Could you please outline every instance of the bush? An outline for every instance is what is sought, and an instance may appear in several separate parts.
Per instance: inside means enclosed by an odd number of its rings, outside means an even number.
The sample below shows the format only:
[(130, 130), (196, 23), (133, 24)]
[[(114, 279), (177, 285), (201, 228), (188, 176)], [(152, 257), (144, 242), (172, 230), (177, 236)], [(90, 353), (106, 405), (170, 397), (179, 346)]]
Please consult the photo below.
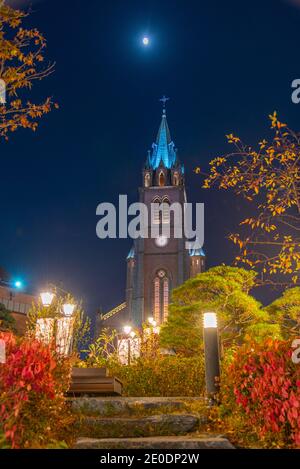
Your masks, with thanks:
[(222, 417), (230, 419), (233, 428), (237, 426), (249, 435), (257, 434), (263, 446), (284, 447), (300, 447), (300, 366), (293, 363), (291, 356), (293, 351), (291, 347), (291, 342), (267, 339), (264, 343), (241, 346), (223, 365), (222, 386), (221, 400), (222, 404)]
[(4, 340), (6, 347), (6, 362), (0, 365), (0, 446), (16, 448), (29, 447), (43, 447), (53, 444), (63, 424), (63, 420), (67, 414), (64, 393), (68, 387), (71, 367), (68, 361), (57, 356), (52, 346), (47, 346), (36, 340), (31, 340), (27, 338), (18, 339), (11, 333), (0, 332), (0, 339)]
[(181, 355), (163, 355), (160, 346), (160, 336), (146, 324), (144, 324), (142, 331), (136, 331), (136, 337), (140, 338), (140, 358), (133, 358), (130, 365), (122, 365), (119, 359), (117, 343), (117, 332), (104, 329), (94, 343), (90, 345), (84, 362), (79, 362), (75, 365), (85, 367), (107, 367), (110, 374), (119, 378), (123, 384), (123, 395), (135, 397), (160, 396), (187, 396), (200, 396), (204, 394), (205, 380), (204, 361), (204, 357), (203, 353), (192, 357), (185, 357)]
[(4, 305), (0, 302), (0, 331), (10, 331), (15, 332), (16, 330), (16, 322), (10, 311), (6, 309)]
[(155, 359), (150, 359), (141, 357), (128, 366), (124, 366), (115, 362), (111, 364), (107, 363), (111, 374), (120, 378), (124, 386), (124, 395), (133, 397), (160, 396), (199, 396), (203, 395), (205, 386), (204, 367), (204, 361), (202, 356), (189, 358), (177, 356), (164, 356), (158, 355)]

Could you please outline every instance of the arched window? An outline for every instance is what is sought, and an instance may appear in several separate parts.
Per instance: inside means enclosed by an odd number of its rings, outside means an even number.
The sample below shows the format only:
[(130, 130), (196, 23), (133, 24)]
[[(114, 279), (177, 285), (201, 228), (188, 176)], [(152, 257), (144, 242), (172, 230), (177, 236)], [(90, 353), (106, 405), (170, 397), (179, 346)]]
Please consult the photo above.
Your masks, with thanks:
[(163, 171), (162, 170), (159, 174), (159, 186), (164, 186), (165, 184), (165, 176)]
[(150, 185), (150, 183), (151, 177), (149, 173), (147, 173), (146, 172), (145, 177), (144, 183), (145, 187), (149, 187)]
[(157, 276), (154, 280), (154, 307), (153, 316), (158, 325), (159, 323), (160, 325), (160, 280)]
[(180, 185), (179, 184), (179, 176), (177, 172), (175, 172), (173, 178), (173, 184), (176, 186)]
[(162, 210), (162, 223), (167, 224), (171, 223), (170, 222), (170, 203), (168, 198), (166, 197), (164, 197), (162, 201), (163, 205)]
[(163, 280), (163, 322), (166, 322), (168, 317), (169, 296), (169, 281), (167, 277), (166, 276)]
[(152, 204), (154, 204), (152, 208), (152, 220), (154, 224), (160, 224), (160, 212), (159, 208), (161, 201), (162, 200), (158, 197), (155, 197), (152, 202)]
[(153, 316), (158, 325), (166, 321), (168, 316), (169, 296), (169, 280), (166, 273), (162, 268), (157, 273), (154, 279), (153, 284)]

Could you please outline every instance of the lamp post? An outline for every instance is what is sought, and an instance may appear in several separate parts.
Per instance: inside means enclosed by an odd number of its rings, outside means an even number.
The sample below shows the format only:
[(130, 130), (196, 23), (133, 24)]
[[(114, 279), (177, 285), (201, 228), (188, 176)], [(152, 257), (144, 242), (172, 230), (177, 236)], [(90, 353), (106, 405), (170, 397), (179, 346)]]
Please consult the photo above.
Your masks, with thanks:
[(67, 303), (62, 306), (64, 317), (57, 319), (56, 342), (58, 351), (63, 355), (68, 356), (72, 350), (73, 327), (74, 319), (72, 316), (76, 306), (75, 304)]
[(213, 312), (206, 312), (203, 316), (204, 338), (205, 360), (205, 366), (206, 388), (207, 393), (210, 399), (211, 404), (215, 403), (214, 402), (214, 395), (218, 392), (219, 388), (220, 369), (219, 348), (218, 332), (217, 321), (217, 315)]
[[(155, 334), (159, 334), (160, 332), (160, 328), (161, 327), (157, 326), (157, 321), (155, 321), (153, 317), (149, 317), (148, 319), (148, 323), (150, 324), (151, 329), (152, 328), (152, 332)], [(150, 328), (149, 332), (151, 332), (151, 330)]]
[(126, 326), (124, 326), (123, 330), (127, 337), (127, 364), (130, 365), (131, 363), (131, 340), (132, 334), (131, 336), (132, 332), (134, 334), (133, 338), (135, 335), (134, 331), (132, 331), (132, 327), (128, 325)]
[[(63, 317), (53, 318), (37, 318), (36, 337), (46, 343), (50, 343), (54, 334), (56, 343), (56, 348), (58, 352), (64, 355), (69, 355), (72, 347), (73, 315), (76, 305), (71, 303), (67, 303), (62, 306)], [(49, 308), (53, 301), (55, 294), (49, 291), (45, 291), (40, 294), (41, 300), (44, 307)]]
[(41, 300), (44, 307), (50, 307), (54, 298), (54, 293), (47, 291), (40, 293)]

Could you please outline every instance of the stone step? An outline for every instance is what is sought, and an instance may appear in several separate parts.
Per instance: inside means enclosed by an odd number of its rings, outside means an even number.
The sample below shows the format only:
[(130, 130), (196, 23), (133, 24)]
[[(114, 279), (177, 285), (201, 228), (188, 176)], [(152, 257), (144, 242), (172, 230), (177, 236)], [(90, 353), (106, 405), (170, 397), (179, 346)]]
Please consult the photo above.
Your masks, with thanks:
[(205, 434), (201, 434), (196, 436), (171, 436), (157, 437), (135, 438), (107, 438), (103, 439), (87, 438), (79, 438), (74, 447), (76, 449), (234, 449), (234, 446), (225, 438), (219, 435)]
[(108, 416), (129, 414), (147, 414), (164, 412), (169, 413), (189, 410), (189, 406), (205, 403), (204, 399), (200, 397), (196, 398), (174, 397), (175, 398), (165, 397), (128, 398), (124, 397), (120, 398), (116, 397), (80, 397), (76, 398), (70, 399), (72, 408), (73, 411), (79, 413), (87, 415), (91, 415)]
[(158, 415), (137, 418), (123, 417), (81, 417), (77, 423), (79, 434), (86, 437), (99, 438), (113, 438), (136, 437), (142, 437), (168, 435), (179, 435), (194, 431), (199, 428), (199, 424), (202, 423), (200, 417), (190, 414), (160, 414)]

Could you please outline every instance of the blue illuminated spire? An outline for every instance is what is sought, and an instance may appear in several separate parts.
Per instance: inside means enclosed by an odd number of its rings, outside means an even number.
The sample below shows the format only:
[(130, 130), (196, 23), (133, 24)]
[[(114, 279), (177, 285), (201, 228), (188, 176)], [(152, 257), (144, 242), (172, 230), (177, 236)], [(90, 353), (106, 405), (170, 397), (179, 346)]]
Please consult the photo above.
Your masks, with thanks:
[(171, 139), (170, 133), (167, 121), (165, 106), (165, 102), (169, 99), (164, 97), (160, 100), (164, 103), (162, 118), (161, 122), (157, 136), (156, 143), (153, 143), (152, 148), (152, 154), (148, 158), (148, 163), (153, 170), (157, 169), (159, 166), (163, 166), (168, 169), (171, 169), (175, 164), (177, 160), (174, 142)]

